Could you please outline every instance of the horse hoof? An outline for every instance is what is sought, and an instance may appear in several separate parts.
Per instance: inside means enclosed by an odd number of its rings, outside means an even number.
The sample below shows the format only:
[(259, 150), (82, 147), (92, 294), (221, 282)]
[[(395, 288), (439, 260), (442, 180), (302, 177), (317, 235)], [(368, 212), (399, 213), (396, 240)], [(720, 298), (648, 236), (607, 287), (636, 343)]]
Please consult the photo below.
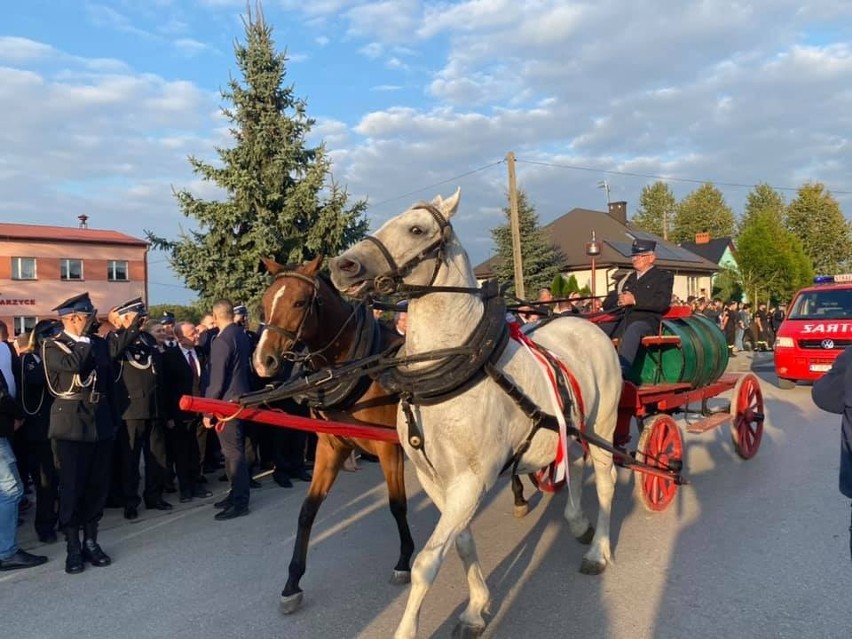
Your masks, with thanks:
[(577, 538), (578, 542), (584, 545), (590, 545), (592, 542), (595, 534), (595, 530), (593, 526), (589, 525), (585, 532)]
[(598, 575), (604, 572), (605, 568), (605, 564), (601, 563), (597, 563), (590, 560), (584, 558), (581, 563), (579, 571), (581, 574), (590, 575)]
[(452, 639), (475, 639), (482, 636), (485, 630), (485, 626), (473, 626), (459, 622), (454, 628), (452, 634)]
[(301, 607), (303, 600), (303, 592), (299, 592), (288, 596), (282, 595), (280, 599), (280, 610), (282, 614), (288, 615), (294, 613)]
[(529, 513), (530, 509), (529, 505), (526, 501), (523, 505), (515, 505), (513, 512), (515, 518), (523, 518)]
[(394, 570), (392, 576), (390, 580), (390, 584), (395, 585), (405, 585), (410, 583), (411, 579), (411, 572), (409, 571)]

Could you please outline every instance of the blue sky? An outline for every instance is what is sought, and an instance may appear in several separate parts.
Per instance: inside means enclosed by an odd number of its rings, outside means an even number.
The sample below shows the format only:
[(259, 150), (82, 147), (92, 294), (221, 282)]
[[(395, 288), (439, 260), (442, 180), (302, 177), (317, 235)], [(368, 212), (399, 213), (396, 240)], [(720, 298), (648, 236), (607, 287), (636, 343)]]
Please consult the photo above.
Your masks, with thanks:
[[(680, 198), (696, 187), (688, 179), (719, 182), (728, 202), (739, 212), (750, 185), (761, 181), (792, 189), (809, 180), (825, 182), (848, 214), (852, 211), (852, 91), (852, 4), (844, 0), (718, 0), (675, 4), (649, 0), (473, 0), (450, 2), (411, 0), (266, 0), (263, 9), (280, 48), (289, 51), (288, 78), (316, 121), (315, 141), (324, 140), (334, 159), (334, 177), (356, 197), (368, 197), (373, 228), (414, 201), (462, 188), (462, 205), (455, 224), (475, 263), (488, 258), (492, 249), (488, 230), (500, 222), (506, 187), (505, 152), (517, 153), (519, 181), (545, 224), (575, 206), (605, 208), (599, 180), (609, 181), (613, 199), (624, 199), (634, 212), (642, 187), (663, 175)], [(215, 147), (229, 144), (218, 92), (234, 71), (233, 42), (242, 35), (243, 0), (32, 0), (5, 8), (0, 35), (0, 220), (74, 225), (80, 212), (90, 214), (90, 225), (142, 236), (145, 228), (173, 238), (191, 223), (175, 207), (171, 188), (189, 188), (198, 195), (216, 197), (217, 191), (191, 174), (186, 155), (215, 160)], [(151, 303), (188, 301), (192, 297), (171, 274), (162, 254), (151, 252)]]

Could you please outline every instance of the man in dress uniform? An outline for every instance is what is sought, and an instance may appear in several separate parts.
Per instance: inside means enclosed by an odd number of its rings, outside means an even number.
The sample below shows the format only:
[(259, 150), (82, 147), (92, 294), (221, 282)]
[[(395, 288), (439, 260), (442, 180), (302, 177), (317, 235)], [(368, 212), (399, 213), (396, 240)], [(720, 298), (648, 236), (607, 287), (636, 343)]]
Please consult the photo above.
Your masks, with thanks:
[(159, 321), (165, 330), (166, 336), (165, 342), (164, 344), (166, 348), (176, 348), (178, 345), (178, 340), (174, 332), (176, 321), (175, 315), (171, 312), (165, 311)]
[(673, 289), (673, 273), (655, 266), (656, 258), (656, 241), (636, 238), (632, 243), (631, 256), (633, 271), (620, 280), (614, 290), (609, 293), (603, 304), (604, 311), (621, 313), (620, 321), (600, 326), (612, 337), (620, 337), (618, 352), (623, 376), (627, 377), (639, 349), (642, 337), (657, 334), (662, 316), (670, 308)]
[[(95, 566), (107, 566), (112, 562), (97, 543), (98, 523), (101, 517), (108, 491), (112, 449), (117, 425), (115, 406), (111, 403), (114, 396), (110, 350), (105, 340), (91, 333), (90, 328), (96, 320), (96, 312), (87, 292), (65, 301), (53, 309), (58, 312), (64, 330), (53, 338), (45, 340), (41, 350), (47, 388), (54, 397), (48, 435), (53, 440), (56, 459), (59, 465), (59, 526), (66, 538), (67, 550), (65, 570), (70, 574), (83, 572), (85, 560)], [(139, 333), (137, 324), (127, 335)], [(83, 545), (80, 540), (80, 528), (83, 532)]]
[(33, 458), (33, 474), (36, 479), (36, 510), (34, 524), (39, 540), (44, 543), (53, 543), (57, 541), (56, 527), (58, 520), (58, 481), (52, 448), (48, 434), (53, 396), (48, 392), (45, 382), (45, 371), (41, 357), (41, 347), (45, 340), (54, 337), (62, 328), (62, 323), (54, 319), (40, 320), (29, 333), (18, 336), (20, 376), (21, 385), (19, 397), (24, 413), (23, 435), (29, 445)]
[[(839, 490), (846, 497), (852, 499), (852, 347), (847, 347), (836, 359), (832, 367), (828, 373), (814, 382), (812, 389), (812, 397), (816, 405), (825, 411), (842, 415), (841, 432), (841, 449), (839, 479)], [(850, 528), (850, 554), (852, 554), (852, 522)]]
[[(144, 456), (145, 467), (144, 502), (148, 509), (171, 510), (173, 506), (162, 498), (166, 477), (166, 448), (158, 398), (158, 376), (161, 364), (161, 356), (154, 337), (145, 331), (137, 333), (124, 349), (116, 351), (116, 396), (123, 424), (117, 439), (117, 451), (123, 484), (124, 518), (132, 520), (138, 517), (140, 475), (139, 470), (140, 457)], [(147, 310), (141, 298), (134, 298), (120, 305), (117, 310), (121, 328), (113, 334), (113, 339), (121, 340), (124, 332), (134, 325), (140, 325), (147, 317)]]

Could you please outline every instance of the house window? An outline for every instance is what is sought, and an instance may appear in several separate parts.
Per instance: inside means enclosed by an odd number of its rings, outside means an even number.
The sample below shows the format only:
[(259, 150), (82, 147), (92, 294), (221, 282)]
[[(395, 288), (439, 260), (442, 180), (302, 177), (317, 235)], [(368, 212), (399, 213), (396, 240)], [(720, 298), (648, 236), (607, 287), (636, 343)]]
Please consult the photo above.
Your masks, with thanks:
[(37, 279), (36, 262), (36, 258), (28, 257), (12, 257), (12, 279), (19, 280), (33, 280)]
[(129, 270), (127, 261), (113, 260), (108, 262), (108, 281), (129, 281)]
[(31, 330), (35, 327), (37, 321), (37, 317), (27, 316), (16, 316), (14, 319), (14, 335), (18, 335), (29, 332)]
[(61, 280), (83, 280), (83, 262), (79, 259), (71, 259), (65, 258), (60, 261), (60, 276)]

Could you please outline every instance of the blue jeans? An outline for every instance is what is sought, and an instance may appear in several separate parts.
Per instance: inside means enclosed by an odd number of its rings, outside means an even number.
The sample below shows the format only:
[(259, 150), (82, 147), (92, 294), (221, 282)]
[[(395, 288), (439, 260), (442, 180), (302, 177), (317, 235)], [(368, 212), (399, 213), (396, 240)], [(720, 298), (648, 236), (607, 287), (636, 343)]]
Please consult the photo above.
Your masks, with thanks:
[(0, 437), (0, 560), (8, 559), (18, 551), (17, 540), (18, 505), (23, 495), (23, 486), (17, 468), (17, 462), (8, 438)]
[(735, 340), (734, 344), (737, 351), (744, 351), (743, 337), (744, 339), (744, 329), (737, 327), (735, 330)]

